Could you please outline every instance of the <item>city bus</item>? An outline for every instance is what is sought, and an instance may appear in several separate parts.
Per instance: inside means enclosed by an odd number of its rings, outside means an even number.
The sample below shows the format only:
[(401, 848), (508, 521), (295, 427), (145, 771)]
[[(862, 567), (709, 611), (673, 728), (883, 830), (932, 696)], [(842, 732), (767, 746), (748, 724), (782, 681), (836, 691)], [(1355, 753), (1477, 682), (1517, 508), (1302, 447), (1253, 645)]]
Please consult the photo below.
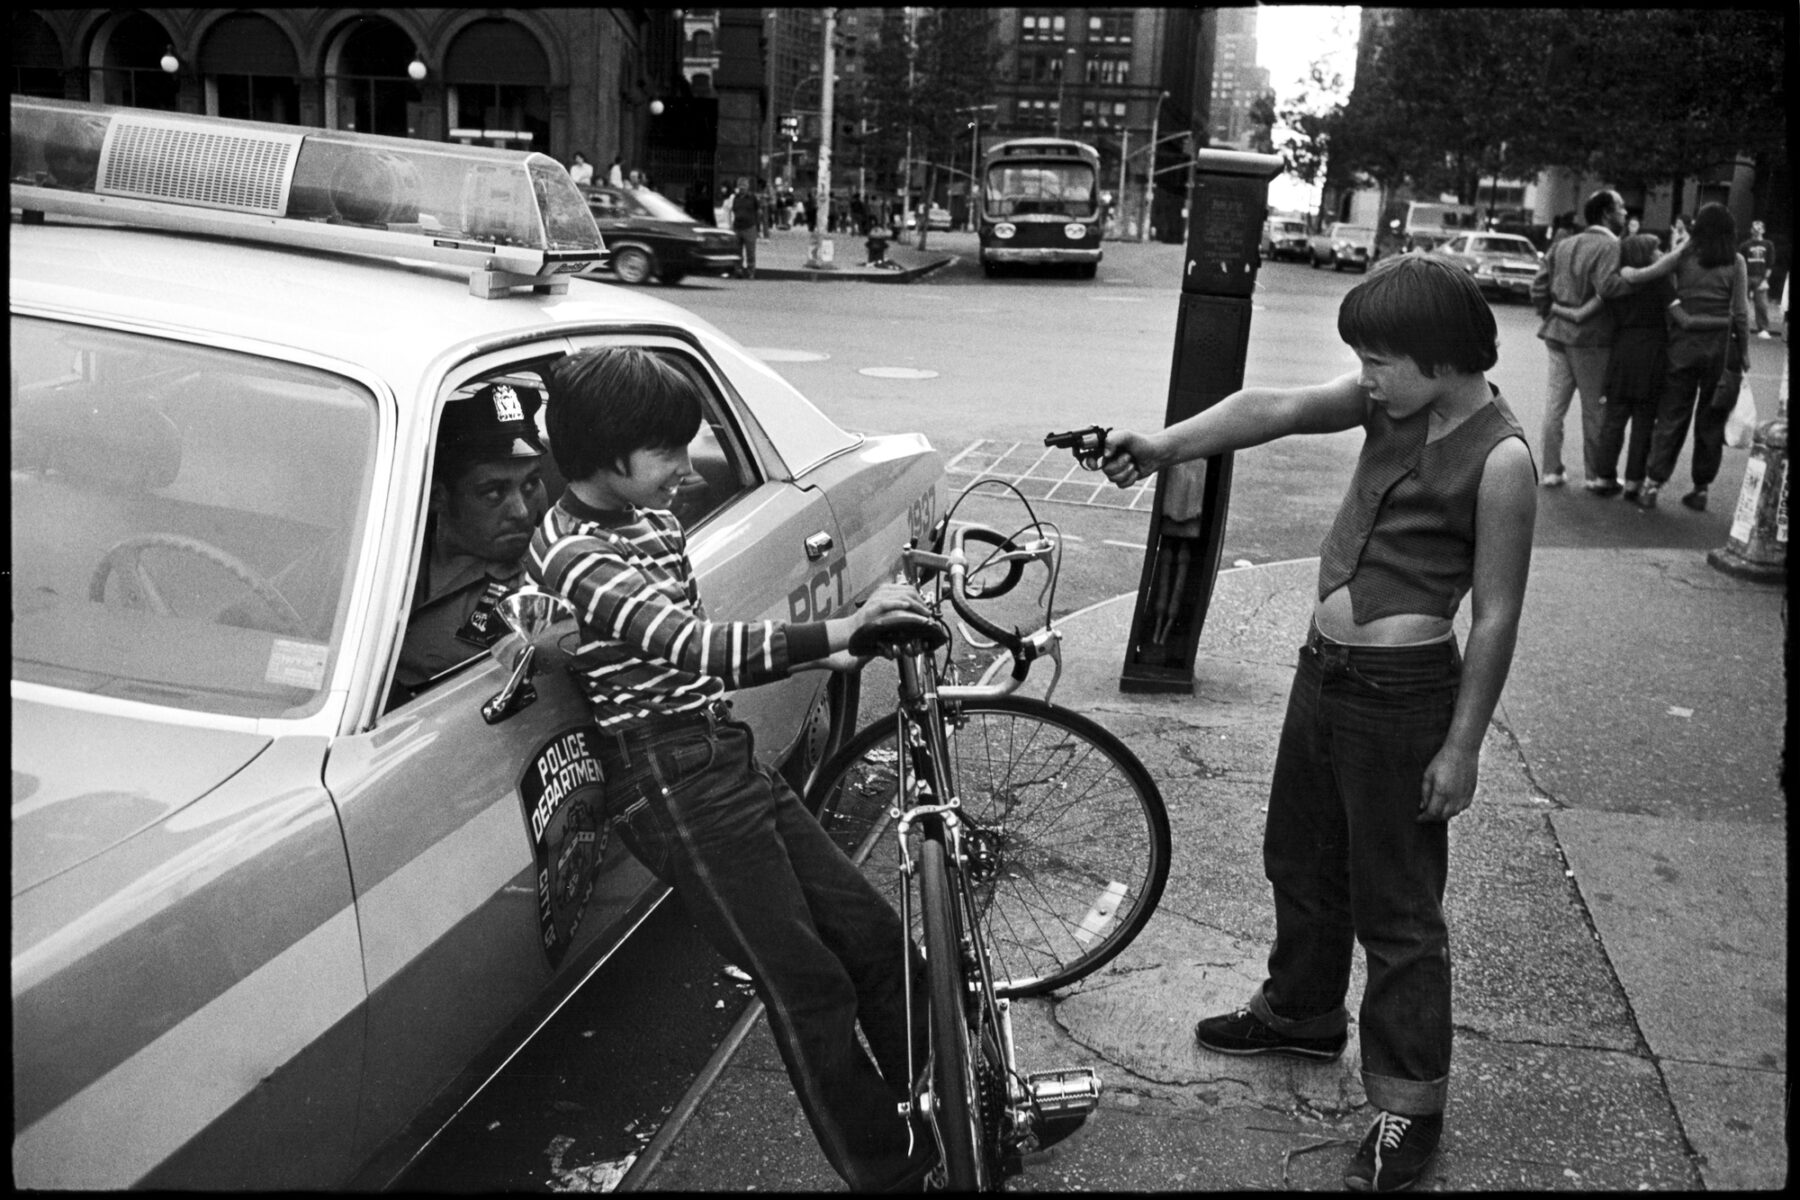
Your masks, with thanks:
[(1093, 278), (1101, 258), (1102, 217), (1099, 188), (1099, 154), (1092, 145), (1061, 138), (1031, 138), (1006, 141), (989, 148), (982, 163), (977, 215), (981, 263), (989, 277), (1012, 265), (1072, 264), (1080, 278)]

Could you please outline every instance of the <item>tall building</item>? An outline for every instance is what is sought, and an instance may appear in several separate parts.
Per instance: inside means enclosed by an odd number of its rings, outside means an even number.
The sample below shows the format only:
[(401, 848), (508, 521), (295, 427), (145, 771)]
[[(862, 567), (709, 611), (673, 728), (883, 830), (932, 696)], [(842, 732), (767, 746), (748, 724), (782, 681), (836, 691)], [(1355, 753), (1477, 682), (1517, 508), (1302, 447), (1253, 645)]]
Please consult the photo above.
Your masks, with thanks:
[(980, 130), (983, 147), (1011, 137), (1061, 135), (1089, 141), (1101, 151), (1103, 187), (1112, 194), (1110, 234), (1136, 238), (1146, 223), (1163, 237), (1180, 238), (1189, 151), (1206, 142), (1215, 9), (1121, 9), (1000, 8), (992, 10), (1001, 54), (993, 125)]
[(1211, 131), (1213, 144), (1248, 150), (1253, 133), (1252, 108), (1257, 99), (1271, 93), (1268, 70), (1257, 65), (1257, 8), (1245, 8), (1221, 8), (1217, 10), (1218, 30), (1215, 43), (1215, 57), (1211, 83)]
[(656, 107), (668, 114), (693, 91), (683, 73), (683, 29), (673, 9), (347, 9), (278, 7), (267, 9), (49, 9), (16, 11), (12, 18), (13, 92), (248, 119), (539, 151), (566, 162), (580, 150), (603, 172), (616, 154), (633, 166), (644, 165)]

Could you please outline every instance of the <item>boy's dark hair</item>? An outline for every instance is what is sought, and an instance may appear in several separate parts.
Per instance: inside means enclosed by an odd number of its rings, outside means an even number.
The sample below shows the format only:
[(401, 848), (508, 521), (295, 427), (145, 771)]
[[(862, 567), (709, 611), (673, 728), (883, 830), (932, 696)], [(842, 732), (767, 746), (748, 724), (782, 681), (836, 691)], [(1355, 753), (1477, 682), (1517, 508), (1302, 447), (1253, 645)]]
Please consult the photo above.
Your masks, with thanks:
[(1387, 258), (1343, 297), (1338, 316), (1339, 337), (1354, 349), (1410, 358), (1426, 377), (1435, 377), (1438, 366), (1463, 375), (1486, 371), (1497, 363), (1497, 327), (1491, 308), (1472, 278), (1464, 270), (1425, 255), (1411, 254)]
[(1737, 254), (1736, 220), (1724, 205), (1716, 202), (1709, 202), (1701, 207), (1695, 215), (1692, 230), (1698, 264), (1703, 267), (1714, 268), (1732, 264)]
[(1613, 208), (1614, 192), (1610, 189), (1603, 189), (1592, 194), (1585, 203), (1583, 211), (1584, 224), (1591, 226), (1601, 224), (1607, 214)]
[(546, 428), (552, 456), (565, 480), (586, 480), (604, 467), (623, 471), (632, 453), (641, 449), (669, 449), (687, 445), (696, 435), (703, 417), (702, 399), (696, 382), (661, 354), (636, 347), (600, 347), (567, 355), (551, 368), (547, 382)]

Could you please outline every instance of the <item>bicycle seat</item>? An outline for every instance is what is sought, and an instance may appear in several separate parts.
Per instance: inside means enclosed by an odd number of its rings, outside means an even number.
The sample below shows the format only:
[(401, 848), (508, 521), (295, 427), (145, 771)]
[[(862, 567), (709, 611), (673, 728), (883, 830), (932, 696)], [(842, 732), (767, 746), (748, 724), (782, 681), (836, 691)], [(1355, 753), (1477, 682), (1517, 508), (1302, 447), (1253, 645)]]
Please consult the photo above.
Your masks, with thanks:
[(901, 613), (890, 613), (872, 624), (861, 627), (852, 636), (848, 648), (853, 655), (864, 656), (879, 654), (888, 657), (916, 642), (926, 652), (935, 651), (948, 643), (949, 630), (940, 623)]

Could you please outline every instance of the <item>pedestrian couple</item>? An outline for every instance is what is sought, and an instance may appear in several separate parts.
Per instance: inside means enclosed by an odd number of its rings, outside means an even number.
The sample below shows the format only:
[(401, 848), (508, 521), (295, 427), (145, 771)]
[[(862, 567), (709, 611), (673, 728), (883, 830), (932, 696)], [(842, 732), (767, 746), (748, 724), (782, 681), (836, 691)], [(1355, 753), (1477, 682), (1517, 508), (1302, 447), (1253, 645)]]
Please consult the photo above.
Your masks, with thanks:
[[(1728, 407), (1716, 407), (1712, 399), (1725, 369), (1743, 369), (1748, 340), (1750, 273), (1744, 257), (1737, 252), (1735, 222), (1723, 204), (1707, 203), (1694, 218), (1691, 237), (1659, 257), (1655, 235), (1633, 234), (1620, 243), (1628, 219), (1622, 195), (1610, 188), (1590, 195), (1584, 209), (1585, 229), (1553, 245), (1533, 281), (1532, 292), (1550, 364), (1542, 435), (1544, 487), (1566, 484), (1563, 451), (1564, 420), (1574, 393), (1580, 392), (1586, 489), (1597, 497), (1623, 494), (1643, 508), (1654, 507), (1693, 425), (1692, 488), (1681, 503), (1697, 512), (1707, 507), (1708, 489), (1721, 467)], [(1625, 481), (1617, 479), (1620, 449), (1625, 449)], [(1751, 243), (1766, 246), (1757, 221)], [(1763, 290), (1772, 247), (1762, 261)]]

